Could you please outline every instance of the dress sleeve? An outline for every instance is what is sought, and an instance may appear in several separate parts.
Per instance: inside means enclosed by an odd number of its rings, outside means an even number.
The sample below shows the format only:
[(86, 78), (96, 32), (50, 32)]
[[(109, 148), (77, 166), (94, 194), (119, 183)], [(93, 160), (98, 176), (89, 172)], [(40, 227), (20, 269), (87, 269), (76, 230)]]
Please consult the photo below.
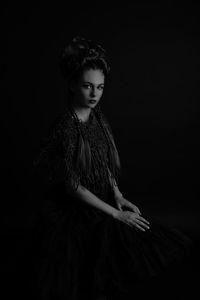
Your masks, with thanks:
[(45, 139), (45, 145), (42, 150), (35, 164), (39, 172), (40, 177), (47, 185), (56, 184), (63, 182), (67, 188), (72, 186), (75, 190), (79, 183), (79, 176), (76, 170), (75, 165), (76, 143), (77, 138), (75, 129), (69, 120), (62, 120), (59, 124), (55, 126), (48, 138)]
[(64, 181), (66, 188), (69, 188), (75, 190), (77, 189), (79, 184), (80, 184), (80, 173), (78, 167), (77, 169), (76, 160), (77, 154), (78, 140), (77, 131), (69, 125), (69, 126), (65, 131), (63, 137), (62, 143), (63, 153), (63, 158), (64, 166), (63, 175)]

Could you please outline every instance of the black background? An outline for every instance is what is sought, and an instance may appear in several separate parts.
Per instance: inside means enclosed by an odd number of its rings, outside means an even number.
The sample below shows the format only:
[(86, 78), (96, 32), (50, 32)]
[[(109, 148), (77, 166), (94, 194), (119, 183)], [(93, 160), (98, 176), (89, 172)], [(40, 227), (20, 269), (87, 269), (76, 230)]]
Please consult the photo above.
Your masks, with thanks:
[[(112, 127), (121, 159), (123, 174), (120, 184), (120, 189), (123, 194), (139, 206), (147, 214), (160, 218), (163, 223), (176, 226), (191, 236), (198, 245), (200, 225), (199, 216), (199, 136), (200, 122), (199, 118), (200, 51), (199, 21), (200, 5), (195, 3), (176, 5), (170, 1), (159, 4), (140, 1), (122, 5), (116, 4), (109, 9), (105, 3), (75, 3), (39, 5), (19, 3), (4, 7), (1, 30), (2, 69), (4, 76), (1, 113), (2, 119), (2, 193), (1, 202), (3, 251), (2, 260), (2, 271), (7, 280), (19, 278), (22, 282), (31, 268), (31, 254), (34, 258), (34, 242), (32, 237), (37, 221), (37, 199), (34, 199), (30, 173), (33, 160), (39, 152), (41, 141), (49, 125), (63, 109), (66, 103), (65, 83), (61, 76), (58, 66), (58, 56), (60, 49), (76, 35), (91, 39), (102, 45), (107, 51), (111, 66), (111, 72), (106, 84), (105, 92), (101, 102), (102, 108)], [(16, 288), (20, 287), (16, 279)]]

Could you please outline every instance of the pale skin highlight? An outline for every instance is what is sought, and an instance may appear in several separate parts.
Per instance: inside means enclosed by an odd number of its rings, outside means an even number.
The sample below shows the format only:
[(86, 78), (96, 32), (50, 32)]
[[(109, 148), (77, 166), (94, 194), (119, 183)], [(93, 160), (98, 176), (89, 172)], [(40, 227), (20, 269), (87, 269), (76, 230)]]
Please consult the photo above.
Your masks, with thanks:
[[(82, 121), (87, 121), (91, 112), (91, 108), (98, 104), (103, 94), (104, 85), (105, 77), (102, 71), (100, 70), (95, 70), (91, 69), (89, 70), (85, 70), (79, 80), (76, 82), (71, 86), (71, 90), (73, 91), (73, 95), (72, 104), (77, 115), (79, 119), (84, 120)], [(91, 105), (89, 101), (90, 100), (96, 100), (96, 101), (95, 105)]]

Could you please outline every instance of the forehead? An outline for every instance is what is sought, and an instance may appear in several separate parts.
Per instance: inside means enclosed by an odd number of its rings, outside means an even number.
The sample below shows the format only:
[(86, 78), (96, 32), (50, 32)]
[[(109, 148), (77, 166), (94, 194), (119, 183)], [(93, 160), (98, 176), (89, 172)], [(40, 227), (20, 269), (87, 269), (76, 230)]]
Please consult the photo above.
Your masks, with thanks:
[(104, 83), (104, 75), (102, 71), (98, 69), (97, 70), (91, 69), (87, 70), (85, 70), (82, 75), (81, 77), (82, 81), (90, 82), (94, 84), (100, 84)]

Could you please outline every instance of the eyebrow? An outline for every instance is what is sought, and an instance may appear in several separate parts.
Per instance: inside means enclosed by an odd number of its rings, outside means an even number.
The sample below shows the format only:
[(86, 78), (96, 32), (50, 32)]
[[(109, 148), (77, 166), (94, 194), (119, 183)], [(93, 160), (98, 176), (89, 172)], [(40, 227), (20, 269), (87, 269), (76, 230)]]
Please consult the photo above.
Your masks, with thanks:
[[(96, 85), (88, 81), (83, 81), (84, 85), (86, 82), (87, 84)], [(101, 84), (97, 84), (97, 86), (102, 85), (104, 85), (104, 83), (99, 83)]]

